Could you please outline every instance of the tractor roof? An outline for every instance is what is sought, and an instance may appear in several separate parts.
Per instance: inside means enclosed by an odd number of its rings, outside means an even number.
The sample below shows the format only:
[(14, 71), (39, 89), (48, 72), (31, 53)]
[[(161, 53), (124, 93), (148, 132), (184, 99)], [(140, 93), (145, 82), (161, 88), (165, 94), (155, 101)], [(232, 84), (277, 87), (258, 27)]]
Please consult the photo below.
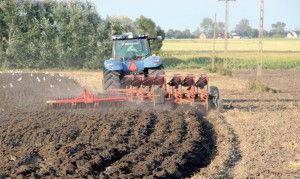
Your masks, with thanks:
[(148, 35), (144, 34), (140, 34), (137, 36), (133, 36), (133, 34), (131, 33), (125, 33), (127, 34), (120, 35), (116, 35), (112, 36), (112, 40), (121, 40), (136, 39), (148, 39)]

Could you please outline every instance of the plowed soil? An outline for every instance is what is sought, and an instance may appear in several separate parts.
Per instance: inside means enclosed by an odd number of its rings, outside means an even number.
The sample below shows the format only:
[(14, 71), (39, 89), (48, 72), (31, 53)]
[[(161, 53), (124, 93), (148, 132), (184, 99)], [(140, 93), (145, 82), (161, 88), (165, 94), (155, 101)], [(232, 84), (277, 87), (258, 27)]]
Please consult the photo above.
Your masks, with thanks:
[(200, 168), (208, 165), (212, 156), (211, 152), (214, 148), (213, 131), (207, 129), (206, 121), (193, 111), (182, 111), (178, 108), (176, 111), (166, 110), (141, 109), (137, 108), (132, 109), (108, 111), (96, 109), (59, 110), (49, 109), (45, 106), (45, 101), (54, 97), (74, 96), (80, 94), (81, 88), (75, 81), (57, 74), (33, 73), (6, 73), (0, 75), (0, 110), (0, 176), (28, 176), (43, 177), (47, 176), (60, 177), (68, 176), (77, 177), (99, 176), (103, 178), (118, 177), (134, 178), (149, 177), (188, 177)]
[[(219, 87), (224, 104), (222, 113), (211, 113), (206, 118), (190, 108), (175, 108), (168, 106), (162, 106), (150, 107), (144, 103), (128, 104), (124, 103), (112, 104), (106, 104), (96, 109), (64, 109), (56, 110), (47, 108), (45, 101), (52, 98), (74, 96), (81, 94), (82, 88), (78, 83), (82, 85), (86, 83), (96, 91), (100, 93), (101, 72), (88, 72), (88, 81), (85, 73), (62, 72), (67, 76), (72, 76), (72, 79), (59, 74), (43, 73), (0, 73), (0, 177), (4, 176), (67, 177), (86, 177), (93, 176), (104, 178), (181, 178), (189, 177), (206, 178), (299, 178), (300, 174), (299, 139), (300, 125), (299, 121), (300, 111), (300, 74), (299, 70), (289, 71), (280, 71), (264, 71), (261, 81), (276, 92), (260, 92), (252, 91), (247, 88), (247, 83), (255, 78), (255, 71), (234, 72), (232, 77), (226, 76), (210, 75), (211, 84)], [(170, 76), (178, 71), (166, 73)], [(188, 72), (198, 74), (199, 70)]]

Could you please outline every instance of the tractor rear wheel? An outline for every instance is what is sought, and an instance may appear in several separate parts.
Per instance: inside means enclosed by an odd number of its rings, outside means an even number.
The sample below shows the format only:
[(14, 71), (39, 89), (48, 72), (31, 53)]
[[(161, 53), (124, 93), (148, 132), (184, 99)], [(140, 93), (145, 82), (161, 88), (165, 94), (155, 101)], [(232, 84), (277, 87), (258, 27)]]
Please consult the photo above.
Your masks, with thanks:
[(165, 75), (164, 67), (162, 66), (160, 66), (160, 67), (152, 69), (148, 69), (148, 76), (154, 76), (161, 75)]
[(113, 89), (120, 89), (121, 85), (120, 80), (120, 76), (119, 72), (115, 71), (105, 70), (103, 74), (103, 89), (105, 93), (107, 93), (111, 91)]

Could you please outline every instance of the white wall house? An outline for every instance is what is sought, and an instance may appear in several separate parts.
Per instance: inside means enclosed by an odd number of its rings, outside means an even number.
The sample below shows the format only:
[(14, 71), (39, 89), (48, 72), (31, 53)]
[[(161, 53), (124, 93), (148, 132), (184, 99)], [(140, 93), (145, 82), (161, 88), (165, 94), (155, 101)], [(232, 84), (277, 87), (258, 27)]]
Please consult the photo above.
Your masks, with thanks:
[(292, 39), (298, 38), (298, 34), (295, 32), (290, 32), (287, 34), (287, 38)]

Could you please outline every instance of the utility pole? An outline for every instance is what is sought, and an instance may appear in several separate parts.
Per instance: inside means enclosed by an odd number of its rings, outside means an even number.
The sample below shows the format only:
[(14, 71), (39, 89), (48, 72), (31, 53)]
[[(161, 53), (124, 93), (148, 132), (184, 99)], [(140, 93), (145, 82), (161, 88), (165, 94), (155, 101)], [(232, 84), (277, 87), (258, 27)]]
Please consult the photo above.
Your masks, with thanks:
[(213, 71), (215, 68), (215, 64), (216, 52), (215, 48), (216, 40), (216, 36), (217, 22), (217, 14), (215, 13), (214, 27), (213, 42), (213, 52), (212, 63), (212, 67)]
[(259, 57), (257, 59), (257, 77), (261, 77), (262, 75), (262, 71), (263, 55), (263, 47), (264, 31), (264, 0), (260, 0), (260, 21), (259, 38)]
[(225, 27), (224, 42), (224, 56), (225, 56), (224, 60), (224, 64), (226, 64), (228, 59), (228, 32), (229, 16), (229, 1), (237, 1), (235, 0), (218, 0), (221, 1), (225, 1)]

